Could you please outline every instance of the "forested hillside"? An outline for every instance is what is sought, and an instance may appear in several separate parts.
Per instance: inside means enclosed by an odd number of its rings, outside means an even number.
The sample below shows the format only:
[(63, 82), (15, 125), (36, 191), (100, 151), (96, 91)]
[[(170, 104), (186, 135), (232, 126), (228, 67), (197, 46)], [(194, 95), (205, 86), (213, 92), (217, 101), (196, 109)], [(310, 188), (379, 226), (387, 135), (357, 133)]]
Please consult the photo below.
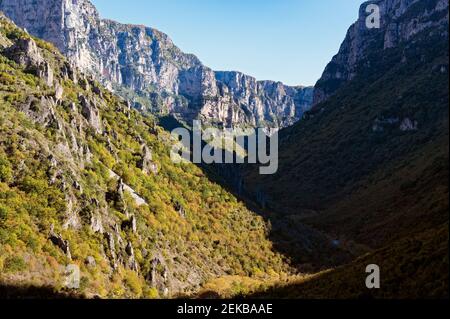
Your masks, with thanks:
[[(385, 297), (405, 296), (414, 297), (438, 294), (448, 295), (448, 272), (435, 269), (448, 269), (448, 210), (449, 109), (448, 54), (448, 11), (442, 1), (415, 1), (409, 7), (393, 8), (403, 13), (393, 22), (418, 27), (405, 41), (387, 42), (390, 28), (354, 35), (352, 27), (339, 53), (328, 66), (318, 86), (332, 85), (334, 74), (343, 74), (341, 68), (349, 68), (349, 64), (339, 64), (352, 49), (359, 53), (358, 63), (352, 67), (352, 78), (341, 82), (328, 97), (306, 114), (301, 122), (281, 132), (280, 168), (276, 176), (262, 177), (254, 169), (244, 170), (245, 192), (266, 208), (268, 219), (285, 220), (286, 230), (279, 229), (285, 242), (289, 242), (288, 234), (297, 228), (312, 227), (333, 237), (337, 246), (344, 247), (362, 245), (370, 250), (383, 250), (368, 256), (365, 260), (374, 260), (384, 265), (384, 274), (394, 280)], [(342, 285), (342, 296), (355, 296), (366, 291), (363, 280), (352, 292), (347, 285), (347, 277), (354, 275), (357, 266), (362, 277), (366, 267), (359, 261), (324, 276)], [(312, 285), (325, 283), (318, 279), (306, 286), (300, 285), (296, 291), (299, 297), (314, 291), (314, 296), (335, 296), (333, 290), (313, 290)], [(355, 39), (362, 43), (367, 40), (366, 47), (357, 49), (350, 44)], [(302, 287), (311, 287), (303, 295)], [(383, 291), (373, 293), (383, 298)], [(421, 238), (416, 242), (407, 242), (413, 238)], [(383, 6), (389, 2), (377, 1)], [(409, 247), (417, 244), (416, 250)]]
[(258, 279), (276, 279), (289, 269), (280, 255), (273, 251), (271, 242), (266, 238), (267, 228), (263, 219), (250, 211), (231, 194), (218, 185), (209, 181), (199, 168), (191, 164), (173, 165), (169, 152), (172, 141), (168, 133), (157, 127), (152, 119), (141, 115), (122, 100), (76, 69), (50, 44), (31, 37), (1, 15), (0, 25), (0, 285), (48, 287), (57, 291), (64, 288), (64, 267), (72, 263), (81, 267), (81, 289), (76, 291), (77, 295), (108, 297), (165, 297), (195, 290), (211, 279), (231, 275), (246, 276)]

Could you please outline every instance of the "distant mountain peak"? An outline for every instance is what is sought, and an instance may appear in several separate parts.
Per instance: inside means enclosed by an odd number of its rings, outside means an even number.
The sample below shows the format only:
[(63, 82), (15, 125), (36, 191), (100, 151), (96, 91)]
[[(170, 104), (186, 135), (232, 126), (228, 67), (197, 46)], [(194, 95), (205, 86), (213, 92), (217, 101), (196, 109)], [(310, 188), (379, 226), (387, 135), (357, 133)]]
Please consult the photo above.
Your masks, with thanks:
[[(35, 1), (15, 0), (1, 0), (0, 9), (19, 26), (26, 29), (33, 35), (53, 43), (80, 69), (95, 76), (99, 81), (125, 98), (134, 102), (137, 108), (160, 114), (170, 114), (183, 121), (189, 122), (197, 117), (208, 122), (229, 125), (237, 125), (241, 124), (257, 126), (285, 127), (295, 123), (312, 104), (312, 87), (289, 87), (279, 83), (276, 87), (263, 81), (257, 83), (254, 78), (238, 72), (215, 72), (202, 64), (196, 56), (182, 52), (172, 41), (169, 36), (155, 29), (139, 25), (122, 24), (108, 19), (102, 19), (94, 5), (89, 0), (39, 0)], [(223, 83), (221, 78), (240, 78), (241, 84), (239, 93), (228, 86), (238, 84), (234, 81)], [(269, 85), (270, 93), (264, 90)]]
[[(321, 78), (316, 85), (313, 104), (316, 105), (324, 101), (345, 83), (355, 77), (359, 65), (373, 50), (386, 50), (395, 47), (401, 43), (408, 40), (423, 30), (442, 25), (448, 24), (448, 0), (372, 0), (361, 5), (358, 20), (349, 29), (347, 35), (338, 52), (326, 68)], [(380, 15), (380, 28), (367, 28), (366, 21), (371, 11), (367, 12), (368, 6), (374, 4), (378, 6)]]

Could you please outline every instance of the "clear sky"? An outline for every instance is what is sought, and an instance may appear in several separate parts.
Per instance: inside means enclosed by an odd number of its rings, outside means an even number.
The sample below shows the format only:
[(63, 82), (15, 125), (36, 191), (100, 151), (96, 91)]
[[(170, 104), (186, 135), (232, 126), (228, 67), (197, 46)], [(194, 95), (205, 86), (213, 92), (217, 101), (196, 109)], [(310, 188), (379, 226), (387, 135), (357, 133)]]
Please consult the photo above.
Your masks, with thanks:
[(321, 75), (326, 65), (337, 52), (349, 26), (357, 19), (359, 6), (364, 0), (125, 0), (91, 0), (98, 8), (102, 17), (112, 19), (124, 23), (143, 24), (157, 29), (169, 35), (177, 46), (186, 52), (196, 54), (204, 64), (215, 70), (240, 71), (253, 76), (260, 80), (278, 80), (290, 85), (314, 85)]

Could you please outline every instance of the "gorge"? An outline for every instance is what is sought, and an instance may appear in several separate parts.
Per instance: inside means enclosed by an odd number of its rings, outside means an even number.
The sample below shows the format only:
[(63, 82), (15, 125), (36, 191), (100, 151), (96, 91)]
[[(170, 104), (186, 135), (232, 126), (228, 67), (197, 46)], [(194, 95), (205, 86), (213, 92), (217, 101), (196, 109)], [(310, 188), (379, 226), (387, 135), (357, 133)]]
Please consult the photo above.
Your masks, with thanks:
[(311, 108), (313, 96), (313, 87), (290, 87), (274, 81), (258, 81), (253, 77), (237, 72), (216, 72), (203, 65), (196, 56), (182, 52), (167, 35), (155, 29), (138, 25), (127, 25), (100, 18), (99, 13), (89, 0), (54, 0), (40, 1), (18, 0), (1, 0), (0, 9), (20, 27), (24, 28), (31, 34), (54, 44), (78, 68), (84, 72), (92, 75), (100, 82), (131, 102), (136, 108), (156, 114), (169, 114), (184, 122), (191, 123), (193, 119), (200, 119), (208, 123), (229, 126), (244, 125), (275, 128), (290, 126), (301, 118), (304, 112)]
[[(292, 87), (271, 81), (260, 81), (239, 72), (216, 72), (203, 65), (195, 56), (183, 53), (165, 34), (152, 28), (101, 19), (97, 10), (88, 0), (0, 0), (0, 57), (0, 295), (19, 298), (40, 293), (66, 297), (107, 298), (237, 298), (374, 299), (448, 298), (448, 109), (449, 95), (448, 0), (371, 0), (362, 5), (339, 50), (326, 67), (315, 88)], [(185, 124), (199, 119), (215, 126), (265, 127), (279, 131), (279, 150), (276, 175), (261, 175), (257, 165), (200, 165), (172, 160), (170, 151), (176, 141), (160, 124), (167, 114)], [(66, 291), (60, 270), (70, 265), (78, 267), (81, 275), (79, 289)], [(378, 265), (382, 275), (381, 288), (370, 290), (365, 286), (367, 265)], [(366, 5), (378, 5), (381, 16), (380, 28), (366, 29)]]

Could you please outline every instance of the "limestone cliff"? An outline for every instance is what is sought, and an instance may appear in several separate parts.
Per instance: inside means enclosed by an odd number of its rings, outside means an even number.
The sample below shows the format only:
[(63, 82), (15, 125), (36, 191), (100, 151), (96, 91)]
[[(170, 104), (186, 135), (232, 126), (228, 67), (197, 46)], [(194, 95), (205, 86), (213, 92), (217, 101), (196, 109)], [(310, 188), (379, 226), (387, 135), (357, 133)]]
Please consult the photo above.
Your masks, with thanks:
[[(359, 12), (359, 19), (349, 29), (346, 37), (338, 53), (327, 66), (321, 78), (316, 85), (314, 93), (314, 105), (324, 101), (345, 83), (354, 78), (357, 73), (358, 69), (371, 52), (381, 49), (386, 50), (393, 48), (408, 40), (425, 29), (436, 30), (438, 26), (445, 26), (448, 22), (448, 0), (375, 0), (362, 3)], [(377, 5), (379, 9), (380, 23), (379, 28), (367, 28), (366, 21), (373, 12), (367, 7), (373, 4)]]
[(171, 114), (181, 120), (189, 122), (196, 117), (217, 124), (235, 125), (239, 124), (281, 127), (288, 126), (300, 119), (304, 110), (309, 108), (312, 102), (312, 88), (290, 87), (277, 83), (264, 81), (258, 82), (253, 78), (238, 72), (215, 72), (201, 63), (196, 56), (184, 53), (176, 47), (167, 35), (155, 29), (137, 25), (127, 25), (108, 20), (101, 19), (95, 7), (87, 0), (0, 0), (0, 9), (19, 26), (26, 29), (29, 33), (52, 43), (62, 52), (80, 69), (95, 76), (100, 82), (133, 102), (137, 108), (159, 114)]

